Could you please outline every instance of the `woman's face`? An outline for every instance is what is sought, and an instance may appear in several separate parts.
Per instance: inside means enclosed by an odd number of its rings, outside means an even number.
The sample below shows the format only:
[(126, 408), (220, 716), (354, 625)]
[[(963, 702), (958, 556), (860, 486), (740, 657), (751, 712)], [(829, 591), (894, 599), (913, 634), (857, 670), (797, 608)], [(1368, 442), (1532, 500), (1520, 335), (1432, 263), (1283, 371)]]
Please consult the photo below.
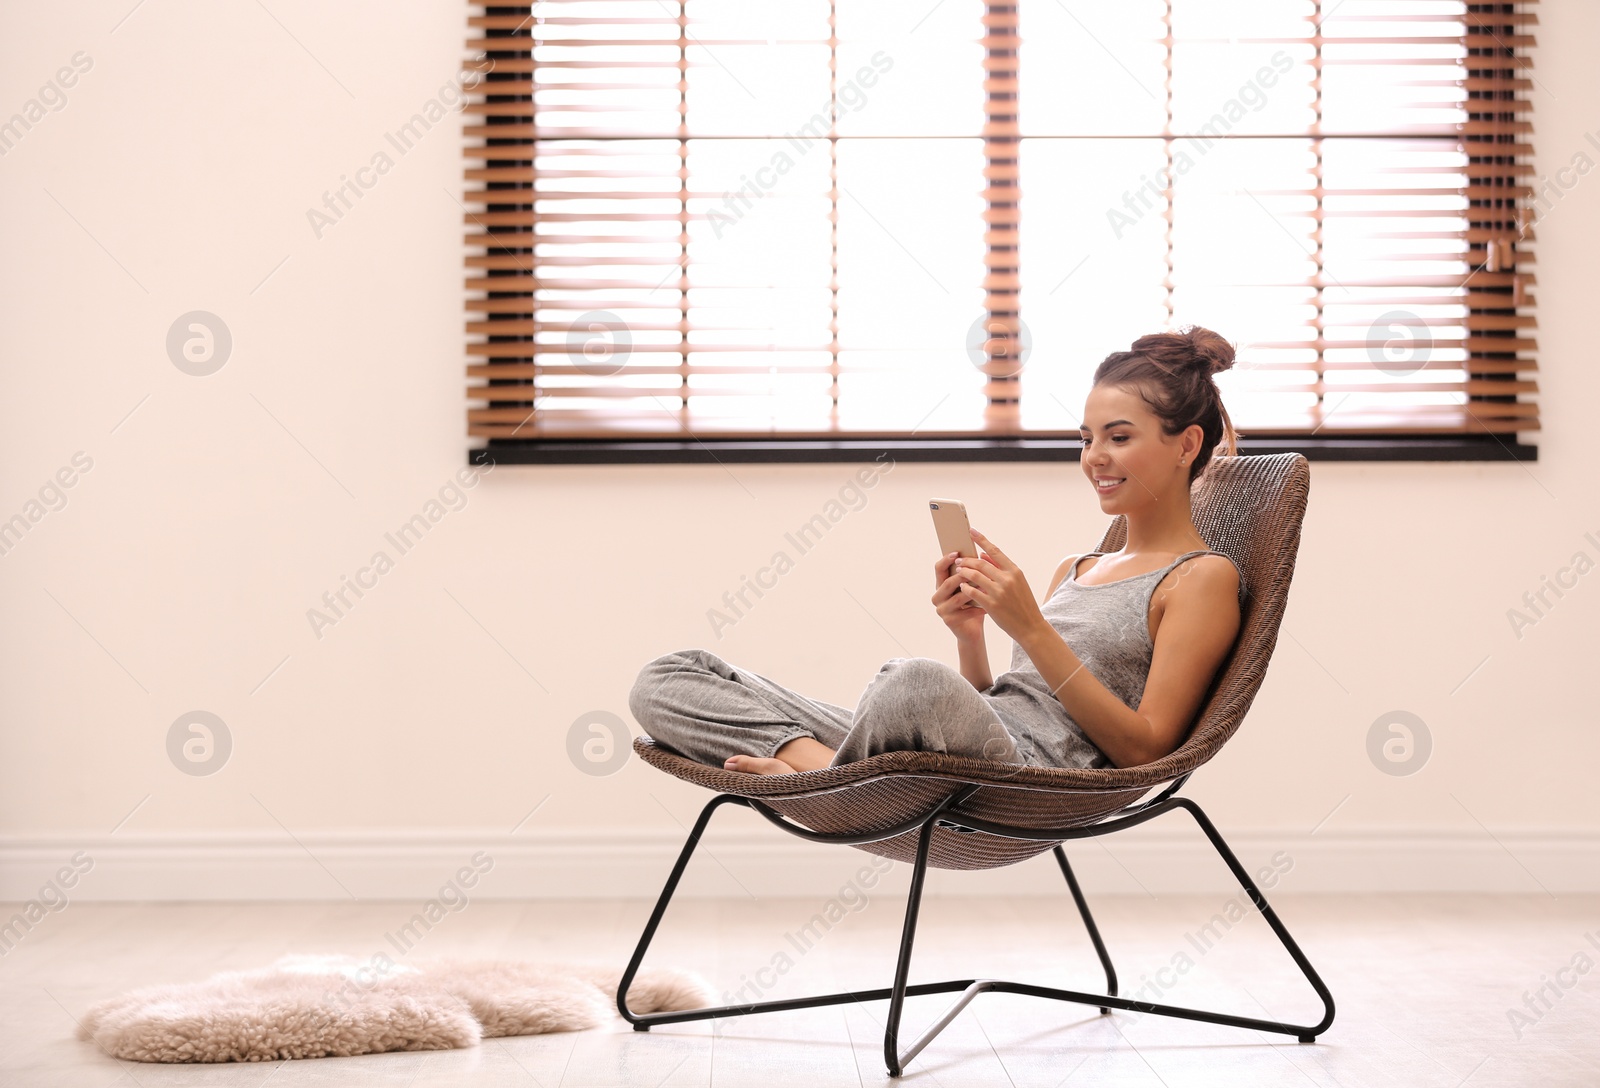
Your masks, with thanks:
[[(1187, 493), (1189, 468), (1198, 449), (1198, 440), (1192, 437), (1185, 449), (1185, 433), (1169, 437), (1162, 432), (1160, 421), (1135, 390), (1103, 383), (1094, 387), (1087, 398), (1080, 432), (1085, 443), (1081, 458), (1081, 468), (1097, 494), (1103, 510), (1116, 514), (1155, 504), (1176, 486)], [(1107, 489), (1098, 486), (1101, 479), (1123, 481)], [(1196, 424), (1187, 430), (1199, 435), (1201, 428)], [(1187, 455), (1188, 463), (1179, 463)]]

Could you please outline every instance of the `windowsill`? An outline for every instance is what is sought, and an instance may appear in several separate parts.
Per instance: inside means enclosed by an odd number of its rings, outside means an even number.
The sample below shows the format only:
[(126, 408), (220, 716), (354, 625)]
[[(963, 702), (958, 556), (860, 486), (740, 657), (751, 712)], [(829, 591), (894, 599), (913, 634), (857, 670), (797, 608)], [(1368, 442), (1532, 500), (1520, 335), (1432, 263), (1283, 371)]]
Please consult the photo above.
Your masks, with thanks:
[[(887, 450), (899, 461), (956, 462), (1077, 460), (1082, 445), (1076, 440), (1039, 438), (758, 440), (709, 438), (702, 440), (491, 440), (488, 447), (469, 450), (469, 464), (526, 465), (562, 464), (805, 463), (870, 462)], [(1393, 437), (1352, 436), (1301, 438), (1244, 437), (1239, 440), (1239, 452), (1248, 456), (1298, 451), (1312, 461), (1537, 461), (1537, 445), (1522, 444), (1509, 435), (1420, 435)]]

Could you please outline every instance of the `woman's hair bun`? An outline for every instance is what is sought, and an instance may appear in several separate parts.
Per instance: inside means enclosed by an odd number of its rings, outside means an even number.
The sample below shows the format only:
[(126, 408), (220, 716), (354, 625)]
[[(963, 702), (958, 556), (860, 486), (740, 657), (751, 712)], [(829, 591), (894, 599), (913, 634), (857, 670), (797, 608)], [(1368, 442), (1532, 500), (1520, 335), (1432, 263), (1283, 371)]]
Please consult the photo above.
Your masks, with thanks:
[(1235, 349), (1221, 335), (1207, 328), (1191, 325), (1182, 330), (1181, 334), (1187, 341), (1195, 363), (1211, 375), (1230, 369), (1235, 361)]

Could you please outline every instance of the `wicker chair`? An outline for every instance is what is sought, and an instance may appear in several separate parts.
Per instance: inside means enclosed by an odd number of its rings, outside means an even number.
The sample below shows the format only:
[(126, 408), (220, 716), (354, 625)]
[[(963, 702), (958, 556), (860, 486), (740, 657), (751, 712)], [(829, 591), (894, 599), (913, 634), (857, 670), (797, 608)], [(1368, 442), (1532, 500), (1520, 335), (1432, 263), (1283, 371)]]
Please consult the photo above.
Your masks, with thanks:
[[(1026, 994), (1097, 1006), (1103, 1014), (1116, 1008), (1290, 1034), (1307, 1043), (1327, 1029), (1335, 1016), (1331, 994), (1217, 830), (1195, 802), (1175, 791), (1235, 733), (1262, 683), (1287, 601), (1309, 488), (1309, 464), (1301, 454), (1218, 458), (1195, 485), (1191, 497), (1194, 523), (1211, 547), (1232, 557), (1242, 574), (1242, 627), (1184, 744), (1158, 761), (1127, 768), (1071, 769), (1028, 767), (930, 752), (895, 751), (834, 767), (786, 775), (754, 776), (694, 762), (638, 736), (633, 748), (651, 766), (717, 792), (698, 815), (617, 989), (617, 1009), (640, 1032), (658, 1024), (888, 998), (884, 1051), (889, 1076), (896, 1076), (977, 994), (987, 990)], [(642, 1015), (627, 1008), (627, 991), (687, 864), (713, 813), (724, 804), (746, 805), (784, 830), (806, 840), (852, 846), (914, 865), (894, 981), (890, 988)], [(1116, 973), (1061, 843), (1133, 827), (1177, 807), (1192, 815), (1321, 999), (1326, 1012), (1318, 1023), (1298, 1025), (1118, 997)], [(1096, 994), (993, 979), (965, 979), (907, 985), (910, 957), (926, 868), (987, 869), (1015, 863), (1051, 849), (1106, 973), (1106, 993)], [(898, 1032), (905, 996), (960, 991), (955, 1004), (903, 1053), (898, 1048)], [(1096, 550), (1116, 551), (1126, 542), (1126, 519), (1116, 517)]]

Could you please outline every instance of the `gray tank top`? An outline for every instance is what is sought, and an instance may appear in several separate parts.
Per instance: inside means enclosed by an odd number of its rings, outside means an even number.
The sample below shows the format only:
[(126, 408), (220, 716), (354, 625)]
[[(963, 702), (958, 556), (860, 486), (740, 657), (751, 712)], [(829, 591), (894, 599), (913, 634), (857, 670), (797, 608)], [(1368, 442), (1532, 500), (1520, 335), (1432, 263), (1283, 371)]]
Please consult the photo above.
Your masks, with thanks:
[[(1157, 570), (1102, 584), (1084, 584), (1076, 581), (1077, 561), (1106, 553), (1092, 552), (1079, 557), (1050, 598), (1041, 605), (1041, 612), (1090, 672), (1132, 709), (1141, 701), (1154, 651), (1147, 618), (1153, 593), (1164, 577), (1182, 563), (1196, 556), (1221, 553), (1203, 549), (1187, 552)], [(984, 693), (1016, 740), (1025, 764), (1059, 767), (1108, 767), (1112, 763), (1089, 739), (1054, 694), (1020, 644), (1014, 643), (1010, 667)]]

